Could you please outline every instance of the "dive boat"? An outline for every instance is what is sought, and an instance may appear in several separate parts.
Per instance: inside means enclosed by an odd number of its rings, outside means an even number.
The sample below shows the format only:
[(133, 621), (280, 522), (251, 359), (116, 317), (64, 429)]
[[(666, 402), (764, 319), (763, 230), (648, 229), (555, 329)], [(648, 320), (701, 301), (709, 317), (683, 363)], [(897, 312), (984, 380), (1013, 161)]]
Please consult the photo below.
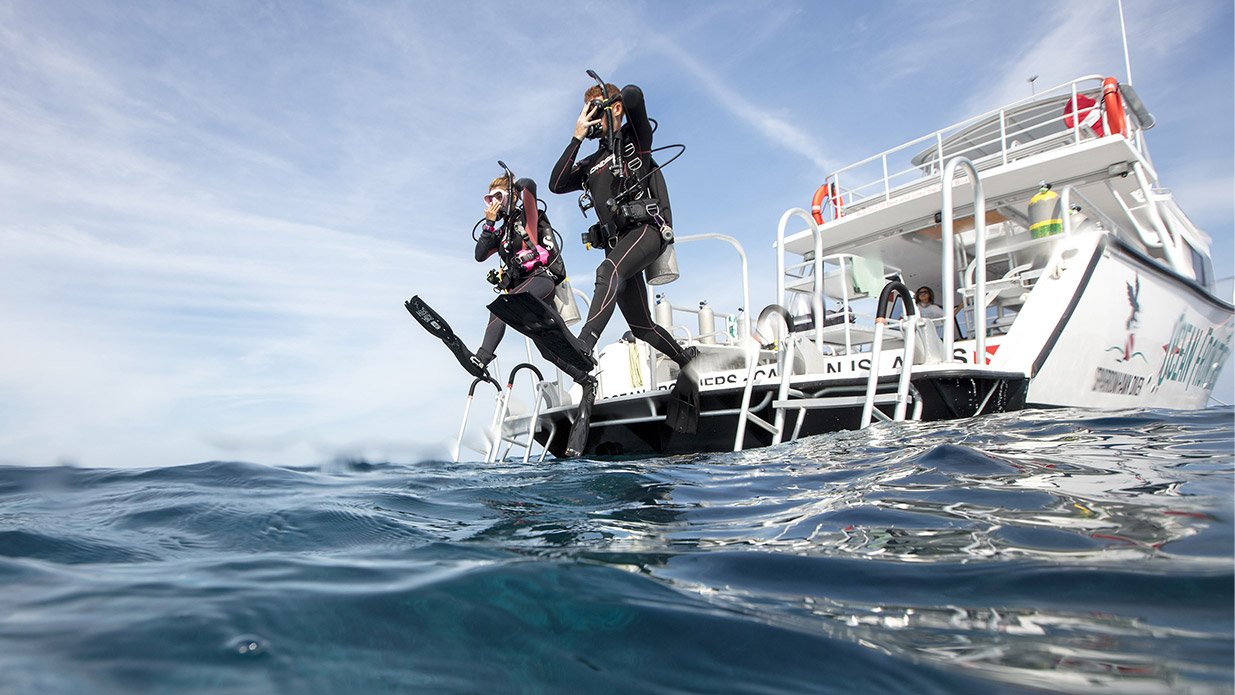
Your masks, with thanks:
[[(1215, 295), (1209, 237), (1193, 224), (1158, 178), (1144, 137), (1155, 121), (1130, 86), (1102, 76), (1085, 76), (895, 147), (831, 173), (815, 193), (813, 209), (793, 208), (781, 215), (776, 234), (776, 294), (759, 314), (675, 306), (662, 294), (656, 297), (655, 319), (701, 353), (691, 365), (700, 383), (701, 409), (697, 433), (678, 434), (664, 424), (665, 401), (678, 367), (641, 342), (623, 339), (598, 351), (599, 383), (585, 456), (632, 456), (738, 450), (889, 420), (938, 420), (1041, 407), (1198, 409), (1205, 407), (1231, 350), (1234, 306)], [(530, 360), (510, 371), (509, 385), (526, 372), (533, 381), (530, 404), (520, 406), (513, 387), (498, 388), (496, 410), (478, 450), (489, 460), (509, 455), (512, 447), (562, 455), (580, 391), (561, 375), (549, 378)], [(740, 256), (744, 308), (751, 307), (747, 262), (739, 240), (721, 235), (677, 236), (675, 246), (711, 239), (731, 243)], [(920, 317), (908, 287), (933, 287), (945, 318)], [(473, 384), (455, 452), (464, 442), (476, 380)]]

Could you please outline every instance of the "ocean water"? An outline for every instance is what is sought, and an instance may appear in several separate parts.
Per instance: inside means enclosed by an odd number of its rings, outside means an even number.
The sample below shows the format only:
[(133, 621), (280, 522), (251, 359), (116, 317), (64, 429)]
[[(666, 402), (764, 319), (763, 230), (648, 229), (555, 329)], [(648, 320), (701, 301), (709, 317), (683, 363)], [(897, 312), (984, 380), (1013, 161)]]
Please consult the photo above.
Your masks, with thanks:
[(1231, 692), (1235, 684), (1235, 562), (1232, 410), (1195, 413), (1040, 411), (947, 423), (900, 423), (818, 437), (770, 449), (645, 460), (475, 463), (351, 461), (293, 469), (220, 461), (141, 470), (0, 467), (0, 693), (666, 692), (749, 693)]

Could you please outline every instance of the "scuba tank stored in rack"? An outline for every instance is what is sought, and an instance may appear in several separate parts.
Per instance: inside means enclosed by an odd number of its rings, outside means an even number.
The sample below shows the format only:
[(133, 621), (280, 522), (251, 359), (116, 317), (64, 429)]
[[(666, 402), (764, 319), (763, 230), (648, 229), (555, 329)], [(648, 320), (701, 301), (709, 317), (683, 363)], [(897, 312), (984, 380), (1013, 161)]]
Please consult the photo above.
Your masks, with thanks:
[(1061, 203), (1060, 196), (1051, 190), (1051, 184), (1044, 181), (1040, 183), (1040, 191), (1031, 198), (1028, 208), (1031, 238), (1038, 239), (1057, 234), (1063, 231), (1063, 225)]

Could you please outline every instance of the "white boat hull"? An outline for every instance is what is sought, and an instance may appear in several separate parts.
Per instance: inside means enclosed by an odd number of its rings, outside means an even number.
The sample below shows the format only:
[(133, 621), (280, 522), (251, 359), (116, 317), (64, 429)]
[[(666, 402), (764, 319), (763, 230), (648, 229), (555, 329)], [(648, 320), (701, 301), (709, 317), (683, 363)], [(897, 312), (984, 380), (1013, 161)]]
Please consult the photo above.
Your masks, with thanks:
[(1232, 347), (1233, 307), (1114, 239), (1096, 236), (1063, 245), (1062, 251), (1072, 251), (1070, 260), (1057, 255), (1051, 266), (1062, 261), (1063, 269), (1058, 278), (1044, 277), (1009, 334), (1003, 339), (992, 363), (1006, 369), (1019, 368), (1032, 376), (1027, 399), (1028, 405), (1082, 407), (1109, 409), (1136, 407), (1193, 409), (1205, 407)]

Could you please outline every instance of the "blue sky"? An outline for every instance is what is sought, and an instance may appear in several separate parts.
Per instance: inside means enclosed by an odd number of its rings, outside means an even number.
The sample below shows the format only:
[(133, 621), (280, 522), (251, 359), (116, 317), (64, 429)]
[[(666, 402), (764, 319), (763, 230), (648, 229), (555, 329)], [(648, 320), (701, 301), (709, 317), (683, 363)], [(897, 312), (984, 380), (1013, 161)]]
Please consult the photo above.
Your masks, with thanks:
[[(199, 3), (0, 0), (0, 423), (0, 462), (155, 467), (212, 459), (308, 464), (348, 455), (405, 460), (442, 455), (458, 424), (468, 378), (400, 306), (412, 293), (426, 296), (475, 347), (491, 293), (471, 255), (470, 231), (499, 158), (542, 183), (570, 137), (589, 66), (618, 84), (643, 86), (661, 143), (685, 142), (689, 152), (667, 170), (679, 234), (721, 232), (741, 238), (750, 257), (758, 306), (775, 279), (770, 243), (783, 210), (804, 206), (828, 171), (1024, 96), (1032, 73), (1044, 87), (1092, 72), (1125, 77), (1115, 2), (724, 2), (440, 3), (260, 1)], [(1148, 134), (1157, 169), (1195, 222), (1212, 235), (1218, 277), (1233, 275), (1233, 21), (1230, 1), (1127, 1), (1133, 82), (1160, 124)], [(675, 303), (737, 307), (736, 264), (728, 247), (698, 244), (680, 253), (684, 279), (665, 288)], [(586, 225), (571, 196), (546, 196), (577, 286), (588, 292), (598, 254), (585, 254), (575, 240)], [(508, 337), (505, 355), (522, 345)]]

